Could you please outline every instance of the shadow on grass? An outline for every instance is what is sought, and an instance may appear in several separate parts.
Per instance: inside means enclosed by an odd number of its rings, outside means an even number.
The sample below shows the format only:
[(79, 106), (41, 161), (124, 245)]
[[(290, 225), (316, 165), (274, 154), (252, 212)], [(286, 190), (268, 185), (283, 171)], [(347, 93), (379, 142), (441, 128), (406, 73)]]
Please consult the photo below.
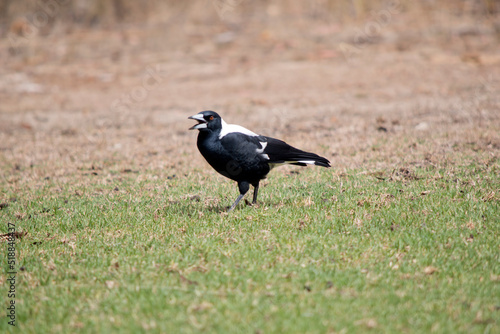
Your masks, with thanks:
[(214, 213), (220, 214), (227, 213), (229, 214), (238, 212), (246, 208), (253, 208), (257, 210), (264, 210), (264, 208), (273, 209), (279, 208), (282, 204), (279, 200), (269, 201), (262, 201), (255, 204), (250, 203), (248, 200), (241, 201), (232, 212), (227, 212), (232, 205), (222, 204), (214, 204), (200, 205), (199, 199), (195, 202), (192, 200), (181, 200), (179, 201), (171, 201), (166, 203), (166, 207), (162, 210), (168, 215), (176, 215), (192, 217), (197, 216), (199, 212)]

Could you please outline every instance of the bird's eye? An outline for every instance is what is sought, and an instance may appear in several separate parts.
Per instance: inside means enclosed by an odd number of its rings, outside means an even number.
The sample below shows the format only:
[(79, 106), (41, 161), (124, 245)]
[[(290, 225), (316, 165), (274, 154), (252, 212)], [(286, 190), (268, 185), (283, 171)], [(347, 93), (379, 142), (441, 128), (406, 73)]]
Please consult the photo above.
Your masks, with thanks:
[(210, 121), (214, 120), (214, 116), (210, 116), (209, 119)]

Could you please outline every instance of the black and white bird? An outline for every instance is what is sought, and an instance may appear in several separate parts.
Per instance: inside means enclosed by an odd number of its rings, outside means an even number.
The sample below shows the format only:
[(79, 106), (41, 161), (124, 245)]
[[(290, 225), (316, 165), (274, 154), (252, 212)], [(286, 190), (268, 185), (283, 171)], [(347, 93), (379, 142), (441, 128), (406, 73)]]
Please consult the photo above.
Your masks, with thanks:
[(260, 180), (264, 179), (272, 168), (285, 164), (300, 165), (298, 166), (314, 165), (331, 168), (329, 160), (316, 154), (303, 151), (293, 147), (283, 141), (269, 137), (259, 135), (241, 126), (227, 123), (214, 111), (203, 111), (188, 118), (199, 122), (189, 130), (199, 130), (197, 141), (197, 146), (201, 154), (214, 169), (221, 174), (237, 182), (240, 194), (228, 212), (233, 210), (248, 191), (252, 184), (254, 187), (253, 204), (256, 204)]

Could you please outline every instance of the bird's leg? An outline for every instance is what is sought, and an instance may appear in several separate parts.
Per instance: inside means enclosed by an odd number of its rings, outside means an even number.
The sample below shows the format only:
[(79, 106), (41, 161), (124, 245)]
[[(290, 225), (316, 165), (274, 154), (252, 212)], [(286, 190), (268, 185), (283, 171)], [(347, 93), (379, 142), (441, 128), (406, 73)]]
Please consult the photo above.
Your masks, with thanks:
[(240, 192), (240, 194), (236, 200), (233, 204), (229, 209), (228, 212), (231, 212), (238, 204), (244, 196), (248, 191), (250, 186), (248, 182), (243, 181), (238, 183), (238, 187)]
[(259, 186), (259, 182), (258, 181), (255, 185), (254, 183), (254, 191), (252, 204), (256, 204), (257, 200)]
[(234, 209), (244, 196), (244, 194), (240, 194), (236, 200), (233, 204), (229, 209), (228, 212), (230, 212)]

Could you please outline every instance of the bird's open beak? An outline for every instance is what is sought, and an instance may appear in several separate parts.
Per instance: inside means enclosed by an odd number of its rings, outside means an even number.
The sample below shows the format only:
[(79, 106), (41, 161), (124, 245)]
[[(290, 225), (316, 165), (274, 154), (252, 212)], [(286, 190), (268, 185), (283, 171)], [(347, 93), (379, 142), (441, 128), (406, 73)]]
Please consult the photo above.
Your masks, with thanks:
[(193, 127), (189, 128), (189, 130), (193, 130), (207, 128), (207, 121), (204, 119), (202, 114), (198, 114), (188, 117), (188, 119), (193, 119), (197, 121), (199, 123), (195, 125)]

